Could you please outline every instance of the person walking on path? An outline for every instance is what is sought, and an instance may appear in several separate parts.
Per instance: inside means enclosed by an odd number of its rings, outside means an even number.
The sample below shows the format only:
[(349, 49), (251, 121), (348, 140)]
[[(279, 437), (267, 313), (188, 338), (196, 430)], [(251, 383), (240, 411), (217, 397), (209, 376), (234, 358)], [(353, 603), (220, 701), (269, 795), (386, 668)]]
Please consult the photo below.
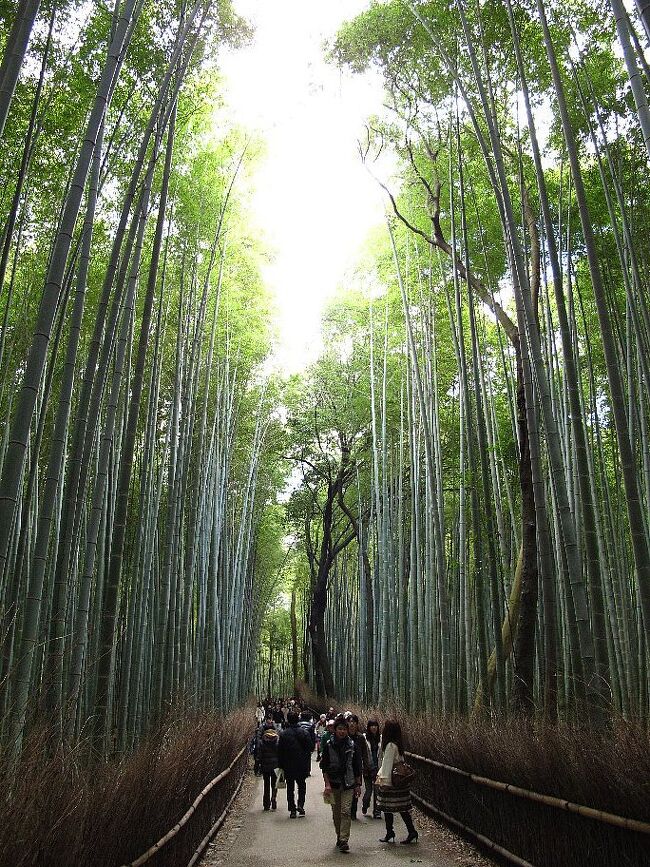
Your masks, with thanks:
[(255, 712), (256, 722), (258, 727), (264, 724), (266, 716), (266, 712), (264, 707), (262, 703), (258, 703)]
[(308, 710), (303, 710), (300, 714), (298, 726), (307, 732), (312, 743), (312, 750), (315, 746), (316, 741), (315, 730), (312, 712)]
[(316, 745), (316, 741), (315, 726), (313, 720), (313, 713), (309, 710), (306, 709), (301, 712), (298, 725), (302, 729), (308, 734), (311, 746), (310, 753), (309, 769), (307, 776), (311, 777), (311, 755)]
[(372, 798), (373, 808), (373, 819), (381, 819), (381, 813), (377, 804), (377, 793), (376, 780), (379, 768), (381, 765), (383, 756), (381, 746), (380, 728), (378, 721), (369, 719), (366, 728), (365, 739), (368, 746), (370, 761), (370, 785), (365, 780), (365, 787), (362, 806), (362, 811), (365, 816), (367, 814)]
[(277, 702), (273, 711), (273, 721), (278, 731), (282, 728), (284, 728), (286, 723), (285, 715), (282, 709), (281, 703)]
[(377, 804), (384, 814), (386, 827), (386, 835), (379, 842), (390, 842), (395, 839), (394, 822), (394, 813), (399, 812), (407, 828), (408, 836), (400, 842), (405, 845), (418, 841), (418, 833), (414, 825), (411, 813), (412, 807), (410, 791), (408, 788), (395, 788), (392, 779), (393, 769), (396, 764), (404, 761), (404, 750), (400, 723), (395, 720), (389, 720), (384, 723), (381, 745), (383, 752), (382, 763), (377, 775), (378, 793)]
[(325, 730), (321, 736), (320, 741), (320, 753), (322, 759), (322, 756), (325, 744), (334, 736), (334, 719), (329, 717), (326, 721), (326, 725)]
[[(356, 749), (361, 758), (362, 766), (362, 773), (366, 792), (372, 788), (371, 774), (372, 770), (371, 765), (370, 754), (367, 742), (363, 735), (359, 730), (359, 720), (357, 714), (351, 714), (348, 718), (349, 735), (355, 744)], [(351, 808), (351, 820), (357, 820), (358, 796), (353, 796)]]
[[(287, 725), (280, 735), (278, 747), (278, 761), (285, 774), (288, 811), (292, 819), (305, 814), (306, 779), (310, 772), (311, 764), (312, 741), (310, 735), (298, 725), (299, 719), (298, 714), (294, 711), (289, 711), (287, 718)], [(295, 789), (296, 785), (298, 794), (297, 804), (295, 798)]]
[(361, 792), (362, 760), (354, 742), (349, 735), (349, 728), (347, 720), (339, 716), (334, 723), (334, 734), (323, 746), (320, 766), (323, 773), (325, 785), (324, 796), (330, 800), (333, 821), (337, 836), (336, 844), (341, 852), (349, 852), (349, 838), (351, 822), (351, 808), (353, 796), (358, 798)]
[(258, 741), (256, 753), (256, 758), (260, 766), (263, 778), (263, 807), (265, 811), (277, 809), (277, 780), (275, 770), (278, 766), (278, 747), (279, 737), (271, 717), (269, 717), (263, 726)]
[(321, 741), (322, 737), (326, 731), (326, 714), (321, 714), (317, 723), (315, 727), (316, 743), (317, 749), (317, 761), (320, 762), (321, 756)]

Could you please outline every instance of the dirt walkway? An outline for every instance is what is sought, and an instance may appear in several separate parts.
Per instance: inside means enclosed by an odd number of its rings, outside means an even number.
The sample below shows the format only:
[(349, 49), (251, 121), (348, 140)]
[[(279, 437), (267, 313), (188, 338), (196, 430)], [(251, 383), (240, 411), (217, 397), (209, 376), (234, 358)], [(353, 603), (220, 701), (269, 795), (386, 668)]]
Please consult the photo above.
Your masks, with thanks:
[[(491, 867), (492, 863), (441, 826), (416, 812), (415, 819), (420, 835), (418, 843), (408, 846), (380, 843), (379, 839), (384, 833), (384, 822), (361, 816), (352, 824), (349, 854), (340, 853), (336, 847), (330, 807), (324, 804), (322, 797), (322, 776), (314, 760), (312, 775), (307, 781), (306, 816), (292, 820), (288, 818), (285, 790), (278, 791), (278, 811), (263, 812), (262, 807), (262, 780), (249, 774), (235, 808), (202, 862), (203, 867), (283, 867), (300, 864), (318, 865), (340, 863), (353, 867), (398, 867), (402, 865), (419, 864), (431, 867)], [(396, 817), (397, 841), (407, 836), (401, 819)]]

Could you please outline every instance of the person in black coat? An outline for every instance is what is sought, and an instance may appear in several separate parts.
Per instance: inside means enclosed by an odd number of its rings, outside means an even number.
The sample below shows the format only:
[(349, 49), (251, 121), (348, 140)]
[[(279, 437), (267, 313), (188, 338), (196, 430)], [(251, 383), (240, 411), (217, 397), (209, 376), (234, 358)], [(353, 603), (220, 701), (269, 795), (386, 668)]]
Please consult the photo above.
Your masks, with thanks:
[[(278, 747), (278, 755), (279, 765), (283, 770), (285, 775), (287, 796), (287, 803), (291, 819), (296, 818), (297, 814), (305, 816), (306, 779), (310, 772), (311, 762), (312, 741), (308, 733), (298, 725), (299, 718), (297, 713), (290, 711), (287, 716), (287, 727), (281, 732)], [(295, 798), (295, 788), (296, 784), (298, 792), (297, 805)]]
[(256, 759), (260, 765), (264, 781), (263, 806), (265, 811), (277, 809), (277, 780), (275, 770), (278, 766), (278, 756), (279, 736), (270, 716), (263, 725), (259, 733), (256, 751)]
[(280, 728), (284, 728), (286, 723), (285, 715), (280, 704), (277, 703), (273, 711), (273, 721), (278, 729)]

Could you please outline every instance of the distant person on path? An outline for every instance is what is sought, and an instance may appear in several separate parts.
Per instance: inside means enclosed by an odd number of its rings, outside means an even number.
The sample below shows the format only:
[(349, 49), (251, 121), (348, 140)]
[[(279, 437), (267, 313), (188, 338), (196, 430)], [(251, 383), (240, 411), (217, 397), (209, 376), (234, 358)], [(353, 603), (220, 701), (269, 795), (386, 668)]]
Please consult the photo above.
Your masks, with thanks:
[(412, 807), (410, 789), (395, 788), (392, 779), (393, 769), (396, 764), (404, 760), (404, 750), (400, 723), (392, 719), (384, 723), (381, 743), (383, 754), (382, 763), (377, 775), (378, 794), (377, 801), (378, 806), (384, 813), (386, 828), (386, 835), (379, 842), (390, 842), (395, 839), (394, 822), (394, 813), (399, 812), (407, 828), (408, 836), (400, 842), (405, 845), (418, 841), (418, 833), (414, 825), (411, 813)]
[[(372, 788), (370, 755), (367, 742), (364, 736), (359, 730), (359, 720), (357, 714), (351, 714), (348, 718), (349, 736), (354, 741), (356, 749), (361, 758), (362, 766), (362, 773), (366, 791)], [(357, 817), (358, 802), (359, 797), (355, 795), (353, 798), (351, 808), (351, 819), (356, 821)]]
[[(294, 711), (289, 711), (287, 718), (287, 725), (281, 733), (278, 748), (278, 755), (279, 765), (284, 771), (286, 783), (287, 801), (290, 818), (295, 819), (297, 815), (304, 816), (305, 812), (304, 808), (306, 792), (306, 778), (310, 774), (311, 764), (312, 740), (308, 733), (298, 725), (299, 721), (298, 714)], [(297, 804), (295, 798), (295, 789), (296, 785), (298, 794)]]
[(334, 735), (334, 719), (328, 718), (326, 721), (326, 725), (324, 733), (321, 736), (320, 745), (321, 759), (324, 747), (324, 746)]
[(334, 726), (334, 735), (324, 744), (320, 766), (322, 770), (325, 784), (324, 794), (330, 801), (334, 826), (337, 834), (337, 845), (341, 852), (349, 852), (349, 838), (351, 822), (351, 808), (353, 797), (358, 798), (361, 792), (362, 760), (354, 742), (350, 737), (348, 722), (341, 716), (336, 719)]
[(275, 707), (273, 711), (273, 721), (277, 729), (284, 728), (286, 722), (285, 715), (282, 709), (280, 702), (277, 702)]
[(263, 718), (256, 728), (256, 730), (251, 740), (252, 744), (252, 753), (254, 757), (254, 774), (257, 776), (262, 776), (262, 771), (260, 757), (260, 752), (261, 738), (265, 726), (267, 722), (273, 725), (270, 711), (263, 714)]
[(300, 714), (299, 721), (299, 727), (305, 730), (309, 736), (310, 740), (312, 743), (312, 750), (315, 746), (316, 739), (315, 734), (315, 728), (311, 711), (307, 710), (303, 710)]
[(373, 807), (373, 819), (381, 819), (381, 813), (377, 804), (377, 793), (376, 778), (383, 759), (381, 744), (380, 728), (378, 721), (372, 719), (367, 722), (365, 737), (369, 749), (371, 770), (370, 777), (370, 788), (366, 780), (366, 787), (364, 791), (362, 810), (363, 814), (366, 815), (372, 799)]
[(278, 747), (279, 737), (270, 715), (263, 726), (258, 741), (256, 753), (256, 759), (259, 763), (263, 778), (263, 807), (265, 811), (277, 809), (277, 782), (275, 770), (278, 766)]
[(298, 725), (302, 729), (308, 734), (311, 746), (310, 753), (310, 759), (309, 770), (307, 776), (311, 776), (311, 755), (316, 745), (316, 738), (315, 729), (312, 712), (308, 710), (304, 710), (300, 713), (300, 717)]
[(317, 761), (320, 762), (321, 756), (321, 742), (322, 738), (326, 731), (326, 724), (327, 720), (325, 714), (321, 714), (315, 728), (315, 733), (317, 741)]

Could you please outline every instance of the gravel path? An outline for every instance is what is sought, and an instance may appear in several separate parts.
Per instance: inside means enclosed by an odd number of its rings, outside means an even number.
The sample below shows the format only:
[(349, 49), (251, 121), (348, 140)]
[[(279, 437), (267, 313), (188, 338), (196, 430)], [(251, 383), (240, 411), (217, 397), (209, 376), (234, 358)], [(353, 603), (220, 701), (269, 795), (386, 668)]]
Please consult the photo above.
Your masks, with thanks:
[[(418, 843), (408, 846), (380, 843), (378, 838), (384, 835), (384, 822), (361, 816), (352, 824), (349, 854), (340, 853), (336, 848), (330, 807), (323, 802), (321, 774), (314, 760), (312, 776), (307, 780), (306, 816), (292, 820), (288, 818), (285, 790), (278, 791), (278, 811), (264, 812), (262, 808), (262, 781), (250, 772), (233, 809), (202, 862), (202, 867), (282, 867), (300, 864), (319, 865), (343, 863), (349, 867), (398, 867), (402, 865), (419, 864), (431, 867), (493, 867), (493, 863), (444, 827), (414, 810), (415, 822), (420, 834)], [(406, 832), (400, 818), (396, 817), (397, 840), (404, 838)]]

